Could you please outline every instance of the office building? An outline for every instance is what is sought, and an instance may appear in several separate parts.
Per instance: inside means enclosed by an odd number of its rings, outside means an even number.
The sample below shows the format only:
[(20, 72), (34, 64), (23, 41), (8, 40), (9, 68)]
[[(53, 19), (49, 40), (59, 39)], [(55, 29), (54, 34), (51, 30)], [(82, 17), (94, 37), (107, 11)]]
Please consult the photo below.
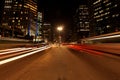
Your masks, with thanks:
[(33, 0), (5, 0), (4, 8), (3, 17), (1, 23), (2, 21), (1, 31), (1, 35), (5, 37), (23, 37), (27, 35), (30, 36), (35, 36), (36, 32), (36, 28), (37, 12), (37, 2)]
[(49, 23), (45, 22), (43, 25), (42, 30), (43, 33), (42, 34), (45, 41), (46, 42), (52, 42), (53, 38), (53, 36), (52, 25)]
[(76, 28), (77, 35), (78, 39), (80, 39), (85, 38), (89, 36), (89, 31), (90, 31), (89, 27), (90, 29), (89, 22), (89, 13), (87, 5), (79, 5), (79, 7), (76, 11), (76, 15), (74, 17), (75, 23), (77, 27)]
[(98, 35), (110, 33), (120, 31), (120, 1), (118, 0), (89, 0), (89, 6), (92, 14), (91, 15), (91, 19), (92, 19), (90, 23), (91, 26), (94, 31), (90, 30), (92, 31), (91, 33), (95, 32), (94, 33), (94, 35)]
[(43, 23), (43, 13), (42, 12), (38, 12), (37, 19), (36, 34), (33, 40), (35, 42), (42, 42), (43, 40), (43, 29), (42, 31)]

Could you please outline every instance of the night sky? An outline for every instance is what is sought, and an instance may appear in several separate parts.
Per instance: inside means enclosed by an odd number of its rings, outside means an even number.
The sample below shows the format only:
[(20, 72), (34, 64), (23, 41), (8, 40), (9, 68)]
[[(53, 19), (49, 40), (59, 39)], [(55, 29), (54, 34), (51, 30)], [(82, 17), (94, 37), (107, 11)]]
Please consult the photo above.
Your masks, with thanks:
[(3, 12), (3, 8), (4, 0), (0, 0), (0, 23), (1, 21)]
[[(73, 16), (75, 13), (76, 9), (77, 9), (79, 4), (85, 2), (85, 0), (37, 0), (38, 2), (38, 11), (42, 11), (44, 14), (44, 20), (45, 22), (49, 22), (53, 25), (56, 26), (62, 24), (66, 27), (68, 28), (68, 27), (72, 26), (73, 22), (72, 18), (73, 20)], [(3, 1), (5, 0), (1, 0), (0, 7), (0, 11), (1, 9), (0, 14), (2, 13), (2, 9), (1, 11), (2, 8), (1, 5), (3, 5)]]
[(72, 23), (74, 23), (73, 20), (73, 16), (75, 15), (76, 9), (80, 6), (78, 5), (86, 3), (86, 0), (38, 0), (38, 10), (44, 12), (44, 21), (46, 22), (50, 22), (52, 25), (54, 29), (56, 35), (57, 33), (56, 27), (60, 25), (63, 25), (64, 26), (64, 30), (62, 32), (63, 35), (66, 40), (70, 38), (72, 36), (69, 36), (70, 33), (73, 29), (73, 27), (77, 27)]
[(80, 2), (80, 0), (38, 0), (39, 11), (43, 11), (44, 13), (44, 20), (48, 22), (50, 22), (54, 25), (56, 26), (62, 24), (67, 27), (70, 26), (73, 21), (72, 20), (73, 14), (74, 16), (75, 11), (78, 6)]

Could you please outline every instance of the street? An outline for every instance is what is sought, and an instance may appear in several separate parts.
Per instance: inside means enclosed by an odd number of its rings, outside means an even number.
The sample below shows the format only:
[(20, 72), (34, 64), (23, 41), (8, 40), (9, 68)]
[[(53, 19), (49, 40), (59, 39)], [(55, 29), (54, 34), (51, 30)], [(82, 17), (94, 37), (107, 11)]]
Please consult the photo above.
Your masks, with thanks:
[(104, 55), (90, 54), (86, 52), (76, 51), (69, 48), (65, 46), (55, 47), (55, 46), (51, 48), (37, 53), (20, 59), (8, 63), (1, 65), (0, 66), (0, 80), (120, 80), (120, 59), (119, 57), (115, 57)]

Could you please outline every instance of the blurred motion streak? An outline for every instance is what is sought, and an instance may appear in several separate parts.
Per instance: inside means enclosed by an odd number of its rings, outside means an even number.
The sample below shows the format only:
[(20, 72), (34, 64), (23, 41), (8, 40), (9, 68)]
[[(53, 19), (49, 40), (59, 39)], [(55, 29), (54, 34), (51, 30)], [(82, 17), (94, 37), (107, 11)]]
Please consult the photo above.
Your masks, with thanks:
[[(75, 50), (86, 52), (93, 54), (102, 55), (104, 53), (96, 51), (92, 50), (91, 50), (89, 46), (81, 45), (71, 45), (67, 47), (74, 49)], [(92, 46), (92, 48), (93, 48), (93, 47)]]
[[(26, 53), (24, 54), (21, 53), (21, 55), (18, 55), (6, 58), (7, 59), (0, 60), (0, 65), (13, 61), (24, 57), (29, 56), (36, 53), (43, 51), (52, 47), (47, 45), (46, 46), (38, 48), (34, 48), (32, 49), (30, 48), (25, 48), (28, 49), (29, 49), (29, 52), (24, 51), (26, 49), (24, 48), (23, 47), (23, 53)], [(16, 50), (12, 51), (14, 52), (15, 51), (16, 53)], [(11, 52), (10, 52), (8, 53), (13, 53)], [(18, 52), (20, 51), (19, 49)], [(1, 59), (1, 55), (0, 57)], [(11, 50), (12, 50), (12, 49), (11, 48)], [(22, 50), (22, 49), (21, 48), (21, 50)]]

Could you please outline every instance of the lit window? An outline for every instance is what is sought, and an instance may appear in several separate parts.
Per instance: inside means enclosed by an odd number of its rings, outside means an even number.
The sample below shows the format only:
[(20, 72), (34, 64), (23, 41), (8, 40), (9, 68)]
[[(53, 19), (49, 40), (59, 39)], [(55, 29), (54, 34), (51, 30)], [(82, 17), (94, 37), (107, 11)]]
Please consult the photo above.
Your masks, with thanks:
[(18, 19), (18, 17), (15, 18)]
[(99, 10), (103, 7), (99, 7), (95, 9), (95, 11)]
[(3, 13), (6, 14), (6, 12)]
[(13, 24), (15, 21), (16, 20), (12, 20)]
[(14, 19), (15, 19), (15, 17), (11, 18)]
[(18, 2), (15, 3), (18, 4)]
[(101, 0), (97, 0), (97, 1), (93, 3), (94, 5), (100, 2), (101, 2)]
[(104, 0), (103, 4), (104, 3), (106, 3), (110, 0)]
[(105, 15), (103, 14), (101, 14), (101, 17)]
[(24, 28), (22, 25), (21, 28)]
[(17, 24), (20, 25), (20, 23)]
[(110, 3), (106, 4), (106, 6), (107, 6), (111, 5), (111, 1)]
[(28, 20), (28, 17), (26, 17), (26, 20)]
[(110, 28), (110, 25), (105, 26), (108, 28)]
[(98, 16), (95, 17), (98, 18), (102, 15), (98, 15)]
[(115, 17), (115, 15), (112, 15), (112, 17)]
[(17, 21), (20, 22), (20, 20)]
[(11, 8), (11, 6), (4, 6), (4, 8)]
[(8, 27), (11, 28), (11, 26)]
[(102, 18), (98, 19), (97, 18), (97, 22), (102, 21), (104, 19)]
[(104, 11), (102, 10), (100, 11), (98, 12), (101, 13)]
[(108, 17), (105, 17), (105, 19), (108, 19)]
[(28, 6), (24, 5), (25, 8), (28, 8)]
[(16, 12), (13, 12), (14, 15)]
[(116, 14), (116, 17), (120, 16), (118, 15), (120, 14)]
[(13, 5), (16, 6), (18, 5)]
[(96, 18), (96, 16), (93, 17)]
[(87, 24), (90, 22), (85, 22)]
[(118, 17), (119, 15), (120, 14), (116, 14), (112, 15), (112, 17)]
[(22, 7), (22, 4), (19, 4), (20, 7)]
[(110, 12), (107, 12), (103, 15), (107, 15), (111, 13)]
[(3, 26), (8, 26), (8, 23), (2, 23)]
[(5, 0), (5, 3), (12, 3), (12, 0), (7, 0), (9, 1)]
[(111, 8), (106, 8), (106, 10), (109, 10)]
[(115, 4), (114, 7), (117, 7), (119, 5)]
[(23, 14), (22, 10), (21, 13), (22, 14)]
[(99, 13), (97, 12), (95, 13), (93, 14), (96, 15)]

